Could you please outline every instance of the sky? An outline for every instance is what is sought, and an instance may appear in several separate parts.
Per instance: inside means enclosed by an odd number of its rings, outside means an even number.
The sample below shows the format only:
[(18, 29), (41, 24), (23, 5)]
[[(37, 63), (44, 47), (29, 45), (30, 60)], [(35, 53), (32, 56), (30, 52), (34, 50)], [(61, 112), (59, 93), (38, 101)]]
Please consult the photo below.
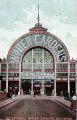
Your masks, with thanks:
[(11, 46), (15, 41), (18, 38), (22, 35), (26, 33), (28, 33), (30, 28), (34, 27), (37, 22), (38, 4), (39, 2), (40, 10), (39, 8), (40, 19), (40, 23), (42, 23), (42, 26), (46, 28), (48, 28), (48, 32), (49, 32), (55, 35), (63, 41), (67, 48), (69, 52), (70, 58), (73, 59), (71, 58), (77, 59), (77, 0), (0, 0), (0, 57), (1, 59), (6, 58), (9, 50)]

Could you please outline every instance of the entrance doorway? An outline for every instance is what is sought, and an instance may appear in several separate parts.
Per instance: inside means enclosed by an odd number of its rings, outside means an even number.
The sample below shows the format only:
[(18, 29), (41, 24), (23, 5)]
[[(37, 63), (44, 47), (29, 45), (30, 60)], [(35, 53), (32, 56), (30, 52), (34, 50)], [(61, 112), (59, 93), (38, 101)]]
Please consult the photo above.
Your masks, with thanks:
[(23, 81), (22, 86), (23, 94), (32, 94), (30, 93), (31, 89), (31, 81), (29, 80), (24, 80), (24, 83)]
[(35, 82), (34, 85), (33, 90), (34, 88), (34, 94), (37, 95), (41, 95), (41, 90), (40, 92), (41, 87), (41, 83), (39, 82)]
[(53, 95), (52, 94), (53, 86), (51, 83), (51, 82), (46, 82), (45, 85), (45, 94), (49, 96)]

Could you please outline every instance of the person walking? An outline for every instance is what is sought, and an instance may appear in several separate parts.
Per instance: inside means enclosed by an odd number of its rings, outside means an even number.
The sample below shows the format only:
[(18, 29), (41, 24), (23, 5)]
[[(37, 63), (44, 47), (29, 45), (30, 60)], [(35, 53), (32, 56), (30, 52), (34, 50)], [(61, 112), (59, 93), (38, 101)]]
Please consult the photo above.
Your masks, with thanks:
[(74, 96), (73, 95), (70, 107), (75, 110), (77, 109), (77, 95), (75, 93)]

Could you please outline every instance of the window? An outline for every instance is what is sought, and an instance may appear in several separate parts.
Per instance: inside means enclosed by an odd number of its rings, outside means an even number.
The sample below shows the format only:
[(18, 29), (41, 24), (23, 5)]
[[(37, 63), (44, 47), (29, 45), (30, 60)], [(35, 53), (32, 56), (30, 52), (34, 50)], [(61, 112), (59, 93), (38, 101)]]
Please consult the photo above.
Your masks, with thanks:
[(39, 71), (37, 70), (42, 71), (44, 71), (45, 69), (45, 71), (49, 69), (50, 70), (54, 68), (54, 64), (53, 61), (54, 63), (53, 57), (48, 50), (47, 50), (43, 48), (37, 47), (39, 48), (34, 48), (29, 50), (24, 56), (22, 62), (22, 72), (23, 70), (27, 71), (25, 70)]
[(70, 68), (73, 69), (75, 69), (75, 63), (71, 63), (73, 64), (70, 64)]
[(6, 69), (7, 68), (7, 64), (2, 64), (1, 67), (2, 69)]

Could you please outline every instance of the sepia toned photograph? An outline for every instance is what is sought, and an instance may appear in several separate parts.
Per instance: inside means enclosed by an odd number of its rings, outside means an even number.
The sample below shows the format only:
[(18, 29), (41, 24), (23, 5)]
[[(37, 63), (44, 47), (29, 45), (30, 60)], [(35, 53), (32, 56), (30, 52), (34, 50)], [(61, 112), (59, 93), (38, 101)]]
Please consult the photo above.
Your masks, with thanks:
[(0, 0), (0, 120), (77, 120), (77, 0)]

